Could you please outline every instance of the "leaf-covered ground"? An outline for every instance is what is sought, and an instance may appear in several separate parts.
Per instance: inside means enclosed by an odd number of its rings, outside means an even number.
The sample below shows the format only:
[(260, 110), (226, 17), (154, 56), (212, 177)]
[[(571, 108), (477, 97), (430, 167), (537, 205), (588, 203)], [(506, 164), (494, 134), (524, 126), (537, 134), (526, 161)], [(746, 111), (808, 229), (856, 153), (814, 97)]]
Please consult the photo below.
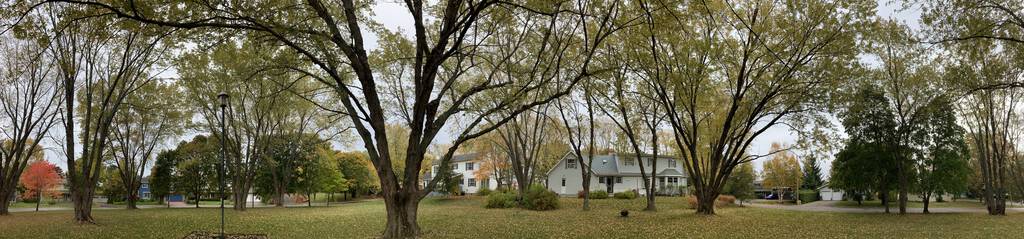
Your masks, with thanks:
[[(581, 200), (573, 198), (563, 198), (561, 210), (540, 212), (517, 209), (484, 209), (480, 198), (438, 200), (429, 199), (421, 204), (420, 219), (425, 238), (796, 238), (822, 237), (835, 238), (1017, 238), (1024, 234), (1024, 214), (1012, 214), (1008, 216), (989, 216), (982, 214), (953, 214), (905, 215), (821, 213), (733, 207), (719, 209), (718, 216), (701, 216), (686, 208), (682, 198), (659, 198), (659, 212), (642, 212), (644, 199), (628, 200), (607, 199), (594, 201), (592, 211), (581, 211)], [(93, 212), (98, 225), (78, 225), (70, 221), (71, 211), (15, 213), (11, 216), (0, 217), (0, 238), (180, 238), (192, 231), (216, 231), (219, 224), (219, 210), (210, 208), (188, 209), (99, 210)], [(384, 208), (380, 200), (327, 207), (301, 208), (262, 208), (241, 212), (227, 211), (228, 232), (256, 234), (266, 234), (272, 238), (371, 238), (378, 235), (384, 224)], [(630, 218), (619, 218), (620, 209), (631, 209)]]

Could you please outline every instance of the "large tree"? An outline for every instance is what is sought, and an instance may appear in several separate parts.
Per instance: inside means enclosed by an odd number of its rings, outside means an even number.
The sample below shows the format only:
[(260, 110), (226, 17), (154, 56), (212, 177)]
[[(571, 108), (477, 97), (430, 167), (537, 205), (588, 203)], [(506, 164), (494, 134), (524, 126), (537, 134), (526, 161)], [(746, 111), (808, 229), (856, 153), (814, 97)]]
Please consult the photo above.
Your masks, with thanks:
[(217, 187), (217, 179), (218, 152), (219, 148), (217, 138), (198, 135), (189, 141), (183, 141), (175, 148), (176, 160), (174, 172), (174, 191), (189, 195), (194, 198), (196, 203), (195, 207), (199, 208), (199, 201), (206, 193), (210, 192)]
[[(195, 123), (204, 131), (221, 139), (221, 124), (225, 125), (225, 176), (229, 181), (234, 210), (245, 210), (245, 200), (253, 187), (255, 178), (268, 156), (274, 135), (303, 132), (315, 113), (310, 105), (290, 92), (293, 86), (301, 83), (301, 79), (275, 66), (296, 64), (292, 55), (283, 48), (263, 45), (251, 36), (229, 37), (227, 41), (210, 48), (188, 52), (179, 56), (175, 63), (180, 77), (179, 81), (190, 104), (200, 115)], [(222, 116), (217, 97), (222, 92), (230, 96)]]
[(31, 39), (16, 39), (8, 34), (0, 34), (0, 58), (3, 58), (0, 73), (0, 200), (0, 215), (8, 215), (8, 200), (16, 191), (19, 178), (32, 160), (42, 160), (42, 142), (49, 129), (57, 123), (58, 110), (63, 99), (59, 85), (53, 80), (55, 68), (52, 59), (48, 56), (46, 47)]
[[(657, 162), (659, 158), (658, 130), (663, 122), (664, 113), (655, 100), (651, 87), (628, 71), (624, 65), (609, 75), (595, 86), (600, 93), (596, 94), (600, 110), (608, 117), (621, 132), (628, 142), (628, 148), (622, 151), (633, 151), (632, 157), (638, 159), (638, 164), (647, 202), (645, 210), (650, 211), (656, 211), (655, 197), (658, 189), (657, 182)], [(610, 61), (615, 61), (619, 59), (609, 57), (603, 60)], [(648, 160), (641, 159), (648, 156)], [(649, 164), (645, 166), (645, 161)]]
[(827, 97), (833, 82), (847, 76), (842, 73), (856, 54), (852, 47), (855, 29), (865, 12), (874, 8), (874, 1), (805, 1), (800, 4), (752, 0), (748, 1), (703, 1), (696, 3), (685, 1), (635, 1), (644, 9), (647, 32), (630, 38), (627, 51), (634, 52), (642, 76), (652, 82), (659, 102), (667, 112), (667, 121), (673, 132), (673, 140), (684, 161), (698, 200), (697, 214), (714, 214), (714, 203), (733, 169), (741, 164), (765, 156), (747, 154), (750, 144), (769, 129), (781, 125), (795, 115), (816, 111), (815, 100)]
[(915, 157), (919, 157), (916, 166), (918, 178), (917, 188), (924, 204), (923, 213), (929, 213), (929, 203), (933, 195), (937, 195), (941, 199), (942, 194), (949, 193), (958, 193), (966, 191), (968, 177), (971, 172), (968, 160), (970, 156), (965, 137), (965, 129), (958, 124), (954, 107), (948, 97), (939, 97), (929, 103), (926, 110), (924, 128), (911, 138), (920, 146), (920, 150), (915, 151)]
[(112, 124), (113, 132), (110, 141), (114, 164), (117, 168), (124, 187), (127, 193), (127, 209), (137, 209), (136, 203), (139, 198), (139, 189), (142, 184), (143, 177), (152, 164), (155, 150), (165, 145), (170, 140), (183, 132), (184, 122), (192, 116), (183, 107), (183, 96), (178, 86), (167, 82), (155, 81), (141, 86), (126, 98), (124, 108), (115, 116)]
[(896, 158), (894, 146), (895, 129), (897, 124), (894, 117), (895, 113), (890, 110), (888, 100), (877, 86), (860, 86), (840, 115), (845, 132), (849, 136), (844, 147), (840, 150), (832, 164), (830, 186), (848, 192), (860, 202), (865, 194), (878, 192), (887, 213), (889, 212), (889, 193), (894, 187), (896, 175)]
[(957, 44), (953, 51), (952, 63), (946, 73), (947, 82), (963, 96), (959, 97), (955, 105), (968, 134), (967, 138), (971, 148), (972, 157), (977, 164), (982, 186), (982, 197), (987, 205), (988, 213), (992, 215), (1005, 215), (1007, 187), (1007, 171), (1013, 158), (1020, 150), (1020, 143), (1024, 130), (1024, 115), (1021, 110), (1024, 88), (989, 88), (983, 86), (1014, 79), (1019, 79), (1024, 69), (1020, 68), (1020, 59), (1013, 57), (1021, 55), (1022, 47), (998, 41), (971, 41)]
[(300, 188), (296, 186), (300, 183), (298, 179), (308, 177), (313, 175), (302, 175), (298, 173), (310, 173), (308, 168), (319, 164), (320, 158), (318, 154), (319, 150), (329, 150), (327, 142), (312, 134), (286, 134), (284, 135), (273, 135), (270, 140), (262, 167), (257, 174), (257, 182), (266, 182), (263, 184), (257, 183), (258, 191), (265, 195), (270, 195), (275, 206), (283, 208), (285, 194), (291, 193), (298, 189), (308, 189), (313, 186), (312, 181), (305, 181), (307, 188)]
[(883, 21), (878, 22), (872, 34), (867, 34), (869, 40), (866, 53), (879, 58), (880, 63), (871, 73), (870, 80), (877, 80), (881, 90), (888, 99), (888, 106), (895, 115), (896, 129), (893, 143), (897, 159), (897, 187), (899, 195), (899, 214), (905, 214), (909, 193), (914, 179), (913, 174), (916, 161), (912, 155), (914, 151), (920, 150), (919, 144), (915, 144), (911, 139), (913, 135), (922, 130), (925, 124), (927, 104), (942, 94), (942, 89), (938, 87), (934, 83), (938, 77), (936, 66), (927, 48), (919, 43), (913, 36), (908, 27), (896, 21)]
[(75, 214), (74, 219), (82, 223), (93, 223), (92, 209), (95, 190), (107, 158), (111, 155), (109, 149), (114, 120), (130, 94), (157, 77), (159, 64), (170, 43), (163, 41), (172, 31), (149, 24), (105, 18), (90, 18), (77, 21), (73, 20), (96, 14), (93, 10), (79, 6), (45, 5), (49, 20), (46, 30), (53, 34), (48, 39), (51, 43), (51, 52), (59, 69), (57, 76), (63, 99), (61, 122), (64, 130), (63, 152), (66, 158), (68, 171), (68, 181)]

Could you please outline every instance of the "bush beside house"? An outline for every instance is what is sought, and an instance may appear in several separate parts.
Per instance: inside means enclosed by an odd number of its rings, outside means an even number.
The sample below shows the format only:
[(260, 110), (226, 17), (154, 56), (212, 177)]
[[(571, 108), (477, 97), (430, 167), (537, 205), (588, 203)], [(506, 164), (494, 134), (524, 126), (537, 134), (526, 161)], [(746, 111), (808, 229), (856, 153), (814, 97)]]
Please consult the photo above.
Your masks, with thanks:
[(482, 188), (481, 188), (475, 193), (479, 196), (487, 196), (492, 193), (492, 192), (493, 191), (488, 188), (484, 187)]
[(491, 192), (487, 197), (485, 208), (511, 208), (517, 205), (515, 193), (498, 191), (496, 192)]
[(538, 185), (534, 185), (528, 189), (521, 202), (517, 201), (517, 193), (515, 192), (498, 191), (490, 192), (487, 198), (485, 208), (510, 208), (518, 206), (531, 210), (536, 210), (540, 211), (558, 209), (559, 207), (559, 197), (557, 193), (548, 190), (542, 186)]
[(614, 198), (619, 199), (634, 199), (638, 196), (636, 192), (632, 191), (625, 191), (627, 192), (622, 192), (614, 193)]
[(551, 191), (540, 185), (532, 185), (527, 191), (523, 198), (524, 203), (523, 204), (524, 208), (532, 210), (536, 210), (540, 211), (558, 209), (559, 207), (559, 197), (557, 193)]

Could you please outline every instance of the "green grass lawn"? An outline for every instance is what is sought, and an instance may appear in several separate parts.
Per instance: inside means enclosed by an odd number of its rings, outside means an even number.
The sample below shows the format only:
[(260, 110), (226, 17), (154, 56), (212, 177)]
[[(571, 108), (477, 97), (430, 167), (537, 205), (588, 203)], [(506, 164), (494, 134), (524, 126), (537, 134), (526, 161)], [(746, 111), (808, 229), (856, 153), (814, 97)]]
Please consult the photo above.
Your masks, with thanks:
[[(659, 198), (659, 212), (641, 212), (644, 203), (642, 199), (628, 200), (606, 199), (593, 201), (593, 211), (581, 211), (581, 200), (573, 198), (562, 198), (562, 209), (542, 212), (517, 209), (484, 209), (480, 198), (442, 200), (429, 199), (421, 204), (419, 222), (424, 231), (424, 238), (724, 238), (805, 238), (814, 237), (837, 238), (1011, 238), (1020, 236), (1024, 215), (1019, 213), (1006, 216), (988, 216), (984, 214), (961, 214), (905, 215), (821, 213), (735, 207), (721, 208), (717, 216), (700, 216), (685, 207), (684, 198)], [(189, 209), (98, 210), (93, 212), (98, 225), (78, 225), (70, 221), (71, 211), (30, 213), (26, 212), (0, 217), (0, 238), (179, 238), (194, 230), (215, 231), (219, 221), (218, 210), (212, 208)], [(384, 224), (384, 206), (379, 200), (328, 207), (296, 208), (261, 208), (240, 212), (227, 211), (228, 232), (267, 234), (273, 238), (372, 238), (380, 234)], [(620, 218), (617, 213), (622, 209), (634, 210), (628, 218)]]

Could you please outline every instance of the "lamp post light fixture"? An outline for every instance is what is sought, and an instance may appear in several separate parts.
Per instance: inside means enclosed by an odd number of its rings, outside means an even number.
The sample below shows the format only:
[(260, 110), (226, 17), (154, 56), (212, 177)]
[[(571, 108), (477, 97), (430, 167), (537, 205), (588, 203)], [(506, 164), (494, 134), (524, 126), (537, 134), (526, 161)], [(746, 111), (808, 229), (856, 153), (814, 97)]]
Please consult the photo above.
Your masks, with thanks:
[(224, 176), (226, 160), (226, 116), (226, 108), (228, 105), (229, 96), (226, 92), (222, 92), (217, 95), (220, 103), (221, 117), (220, 123), (221, 129), (220, 141), (221, 145), (220, 162), (218, 171), (220, 198), (220, 211), (221, 215), (220, 236), (221, 239), (225, 239), (224, 227), (225, 229), (225, 218), (224, 195)]

